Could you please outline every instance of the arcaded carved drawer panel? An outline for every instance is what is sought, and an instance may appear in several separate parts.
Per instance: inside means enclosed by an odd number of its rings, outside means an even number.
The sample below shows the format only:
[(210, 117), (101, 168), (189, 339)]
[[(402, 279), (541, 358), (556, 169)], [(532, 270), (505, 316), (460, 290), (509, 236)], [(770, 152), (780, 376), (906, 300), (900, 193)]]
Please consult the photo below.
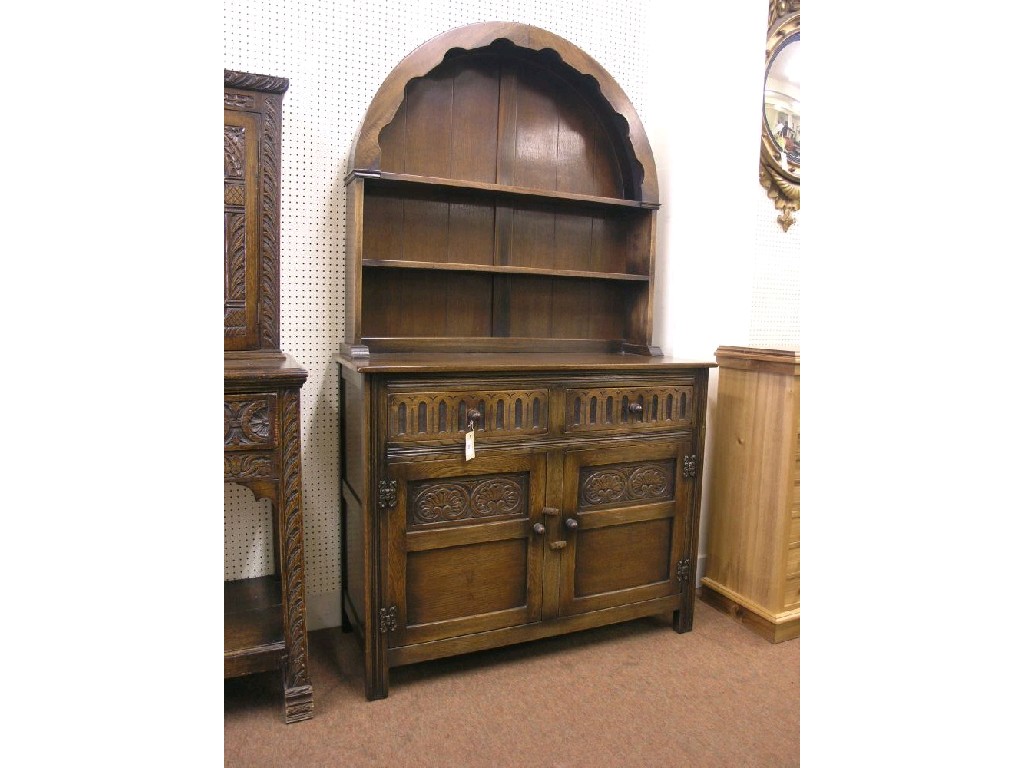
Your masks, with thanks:
[(407, 525), (409, 529), (427, 526), (433, 527), (520, 517), (528, 517), (529, 473), (474, 476), (470, 478), (429, 480), (410, 483), (408, 488)]
[(466, 429), (471, 411), (479, 411), (481, 418), (476, 423), (477, 440), (504, 438), (543, 434), (548, 431), (548, 390), (543, 388), (518, 390), (473, 390), (402, 393), (391, 392), (388, 396), (388, 436), (391, 441), (412, 442), (431, 440), (461, 439)]
[(676, 461), (670, 460), (583, 467), (580, 472), (578, 505), (580, 510), (603, 507), (607, 505), (619, 506), (672, 500), (675, 496), (675, 475)]
[(566, 408), (565, 429), (569, 433), (616, 430), (621, 431), (644, 431), (690, 427), (693, 423), (693, 385), (659, 385), (655, 386), (566, 388)]
[(264, 394), (224, 395), (224, 441), (225, 449), (234, 450), (248, 450), (271, 447), (276, 444), (277, 428), (277, 396), (272, 393)]

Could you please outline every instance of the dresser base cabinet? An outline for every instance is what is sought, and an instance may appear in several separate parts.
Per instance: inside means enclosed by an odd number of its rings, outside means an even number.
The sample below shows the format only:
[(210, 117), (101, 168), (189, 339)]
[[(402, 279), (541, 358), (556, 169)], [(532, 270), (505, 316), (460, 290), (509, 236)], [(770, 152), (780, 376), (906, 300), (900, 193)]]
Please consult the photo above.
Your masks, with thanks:
[(707, 569), (701, 583), (701, 599), (730, 614), (773, 643), (799, 637), (800, 605), (799, 405), (799, 353), (795, 351), (722, 346), (716, 351), (719, 373), (714, 445), (710, 469)]
[[(651, 615), (671, 614), (676, 632), (691, 630), (695, 593), (691, 570), (696, 553), (708, 364), (681, 363), (627, 355), (433, 355), (380, 354), (356, 359), (341, 357), (343, 510), (343, 629), (355, 630), (363, 642), (368, 700), (387, 697), (389, 667), (511, 644)], [(466, 431), (473, 434), (476, 457), (466, 460)]]

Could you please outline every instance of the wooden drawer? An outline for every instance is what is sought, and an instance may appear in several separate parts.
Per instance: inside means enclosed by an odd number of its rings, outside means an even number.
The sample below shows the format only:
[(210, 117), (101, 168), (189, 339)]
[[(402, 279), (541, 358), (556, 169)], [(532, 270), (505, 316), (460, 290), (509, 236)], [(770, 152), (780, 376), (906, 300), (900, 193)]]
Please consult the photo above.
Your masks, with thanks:
[(387, 397), (387, 440), (400, 443), (421, 442), (455, 442), (464, 439), (470, 410), (477, 410), (482, 416), (476, 427), (476, 440), (482, 442), (545, 434), (549, 432), (549, 393), (546, 387), (521, 389), (503, 389), (475, 388), (407, 391), (389, 390)]
[(693, 427), (693, 402), (694, 388), (691, 384), (659, 383), (649, 384), (603, 386), (599, 384), (582, 387), (568, 387), (565, 391), (565, 429), (566, 433), (653, 431)]
[(277, 442), (277, 395), (273, 393), (233, 394), (224, 396), (224, 450), (252, 450), (273, 447)]

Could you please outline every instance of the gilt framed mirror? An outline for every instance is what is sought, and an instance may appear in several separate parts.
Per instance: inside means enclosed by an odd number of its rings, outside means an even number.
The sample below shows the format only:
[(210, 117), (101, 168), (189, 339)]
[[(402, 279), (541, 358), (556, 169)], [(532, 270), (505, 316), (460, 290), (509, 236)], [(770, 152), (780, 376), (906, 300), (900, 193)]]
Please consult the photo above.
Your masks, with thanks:
[(792, 214), (800, 208), (800, 0), (770, 0), (769, 24), (766, 42), (759, 180), (780, 213), (777, 220), (784, 232), (796, 221)]

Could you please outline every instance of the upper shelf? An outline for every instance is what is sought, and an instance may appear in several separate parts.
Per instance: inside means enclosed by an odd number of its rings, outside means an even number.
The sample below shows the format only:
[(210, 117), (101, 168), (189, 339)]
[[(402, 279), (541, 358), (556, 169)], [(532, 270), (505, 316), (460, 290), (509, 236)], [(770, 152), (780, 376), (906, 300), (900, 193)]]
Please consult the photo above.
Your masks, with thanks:
[(557, 200), (576, 203), (586, 207), (655, 210), (661, 207), (659, 203), (555, 191), (550, 190), (474, 181), (388, 172), (355, 170), (348, 175), (346, 183), (357, 177), (366, 179), (374, 183), (393, 185), (397, 188), (404, 186), (411, 188), (427, 189), (432, 188), (485, 192), (509, 198), (520, 198), (530, 200)]
[(445, 262), (431, 262), (388, 259), (363, 259), (362, 266), (368, 267), (415, 269), (438, 271), (458, 271), (497, 274), (546, 276), (562, 278), (581, 278), (620, 281), (650, 282), (650, 276), (616, 272), (602, 272), (587, 270), (574, 270), (516, 266)]

